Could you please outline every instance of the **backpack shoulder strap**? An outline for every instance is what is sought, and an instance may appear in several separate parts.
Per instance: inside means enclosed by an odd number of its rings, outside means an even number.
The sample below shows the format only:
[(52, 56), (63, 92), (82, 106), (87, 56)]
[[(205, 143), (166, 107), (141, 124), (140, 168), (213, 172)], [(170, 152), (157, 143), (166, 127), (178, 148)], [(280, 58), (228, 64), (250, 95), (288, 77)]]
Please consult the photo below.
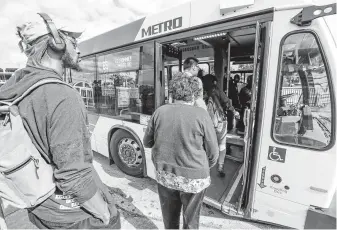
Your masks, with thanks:
[(42, 80), (41, 80), (37, 82), (26, 90), (23, 94), (12, 102), (11, 105), (15, 105), (16, 104), (20, 101), (27, 95), (40, 86), (45, 84), (56, 83), (63, 84), (68, 86), (72, 88), (74, 88), (73, 87), (65, 82), (62, 81), (58, 79), (51, 78), (47, 78)]

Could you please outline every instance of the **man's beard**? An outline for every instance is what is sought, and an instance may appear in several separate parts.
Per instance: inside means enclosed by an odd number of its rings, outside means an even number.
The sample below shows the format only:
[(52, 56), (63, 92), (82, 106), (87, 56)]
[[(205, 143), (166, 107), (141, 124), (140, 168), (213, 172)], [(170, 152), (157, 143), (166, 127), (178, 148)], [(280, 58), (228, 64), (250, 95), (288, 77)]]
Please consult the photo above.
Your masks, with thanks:
[(63, 67), (65, 68), (69, 68), (77, 71), (81, 71), (81, 66), (80, 68), (79, 62), (75, 62), (73, 58), (70, 55), (68, 51), (65, 51), (64, 56), (63, 54), (62, 59)]

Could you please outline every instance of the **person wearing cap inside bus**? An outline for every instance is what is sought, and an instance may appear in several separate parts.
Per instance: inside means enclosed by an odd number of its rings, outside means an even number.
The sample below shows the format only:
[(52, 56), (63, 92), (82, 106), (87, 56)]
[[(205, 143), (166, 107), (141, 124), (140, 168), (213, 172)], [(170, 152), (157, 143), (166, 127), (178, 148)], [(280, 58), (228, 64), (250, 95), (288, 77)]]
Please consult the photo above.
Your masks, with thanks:
[[(28, 211), (30, 221), (39, 228), (70, 228), (75, 229), (120, 228), (120, 218), (113, 199), (106, 185), (103, 184), (93, 166), (93, 156), (90, 143), (90, 137), (88, 129), (88, 119), (84, 103), (77, 91), (70, 87), (62, 84), (53, 83), (40, 86), (22, 100), (18, 105), (25, 127), (38, 150), (53, 167), (53, 172), (57, 188), (54, 194), (41, 203)], [(54, 24), (54, 34), (58, 32), (63, 44), (61, 49), (52, 48), (55, 39), (43, 18), (36, 13), (22, 14), (21, 22), (17, 24), (17, 33), (20, 39), (20, 47), (27, 57), (27, 63), (25, 68), (17, 70), (14, 74), (0, 90), (0, 100), (6, 100), (11, 101), (17, 98), (31, 86), (40, 80), (48, 78), (61, 79), (65, 68), (79, 69), (79, 51), (77, 47), (77, 38), (81, 35), (83, 30), (73, 29), (62, 27), (58, 24)]]
[[(190, 77), (198, 77), (199, 88), (201, 89), (202, 92), (203, 87), (201, 79), (202, 75), (202, 69), (198, 66), (199, 61), (197, 58), (191, 57), (187, 57), (189, 58), (186, 58), (183, 64), (185, 74)], [(205, 109), (207, 112), (207, 107), (203, 99), (203, 95), (201, 92), (201, 95), (197, 98), (195, 100), (194, 105), (201, 108)]]

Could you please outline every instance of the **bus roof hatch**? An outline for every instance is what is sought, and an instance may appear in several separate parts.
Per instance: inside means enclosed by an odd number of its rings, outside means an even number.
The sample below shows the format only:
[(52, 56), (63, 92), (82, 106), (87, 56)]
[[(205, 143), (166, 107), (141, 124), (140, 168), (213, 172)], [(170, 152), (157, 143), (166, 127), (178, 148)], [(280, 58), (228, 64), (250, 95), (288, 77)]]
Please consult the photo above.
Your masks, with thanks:
[(317, 18), (329, 15), (336, 14), (336, 5), (335, 3), (333, 4), (326, 5), (322, 6), (311, 6), (303, 8), (303, 10), (291, 19), (291, 23), (295, 24), (299, 26), (307, 26), (311, 24), (312, 20), (316, 19)]

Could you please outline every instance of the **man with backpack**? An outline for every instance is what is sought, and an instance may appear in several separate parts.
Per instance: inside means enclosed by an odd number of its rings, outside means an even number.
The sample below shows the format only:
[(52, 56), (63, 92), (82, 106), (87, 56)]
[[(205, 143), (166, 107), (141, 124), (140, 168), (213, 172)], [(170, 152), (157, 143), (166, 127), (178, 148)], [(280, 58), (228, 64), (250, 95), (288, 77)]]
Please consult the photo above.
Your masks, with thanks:
[(100, 179), (93, 166), (93, 155), (90, 144), (90, 137), (88, 127), (88, 118), (83, 100), (76, 90), (62, 82), (62, 75), (65, 68), (79, 69), (79, 53), (76, 39), (81, 35), (81, 31), (55, 25), (48, 15), (42, 13), (30, 15), (28, 19), (23, 16), (26, 21), (17, 26), (17, 33), (21, 40), (19, 45), (28, 58), (26, 67), (17, 71), (0, 90), (0, 111), (7, 116), (0, 123), (0, 138), (2, 149), (0, 153), (0, 197), (3, 201), (20, 208), (27, 208), (30, 220), (39, 228), (77, 228), (81, 229), (102, 228), (113, 229), (120, 228), (120, 217), (108, 188)]

